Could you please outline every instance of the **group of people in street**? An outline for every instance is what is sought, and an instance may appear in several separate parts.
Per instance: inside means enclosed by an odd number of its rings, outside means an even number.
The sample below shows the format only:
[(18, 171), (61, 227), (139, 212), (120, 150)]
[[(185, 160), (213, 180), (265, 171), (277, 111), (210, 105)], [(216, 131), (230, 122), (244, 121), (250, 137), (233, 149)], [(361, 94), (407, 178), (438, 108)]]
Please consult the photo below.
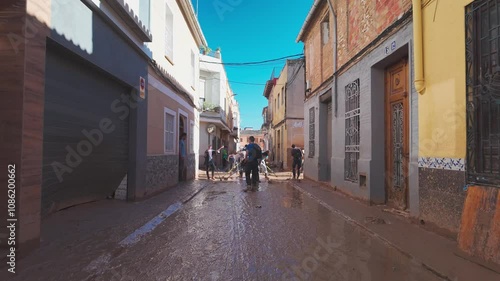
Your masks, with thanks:
[[(216, 164), (214, 159), (215, 153), (222, 153), (222, 167), (225, 172), (238, 166), (238, 172), (241, 178), (244, 172), (245, 176), (246, 184), (245, 192), (256, 189), (260, 181), (259, 176), (259, 170), (264, 173), (266, 179), (268, 179), (268, 168), (266, 164), (266, 161), (269, 155), (269, 151), (262, 151), (262, 148), (256, 143), (254, 137), (250, 135), (249, 140), (250, 142), (240, 151), (236, 153), (228, 154), (227, 149), (223, 146), (217, 150), (214, 150), (210, 145), (205, 152), (205, 164), (207, 179), (214, 179), (214, 173), (216, 169)], [(293, 179), (299, 179), (303, 163), (303, 151), (292, 143), (292, 149), (291, 154), (293, 161), (292, 169)], [(229, 162), (229, 167), (226, 166)]]

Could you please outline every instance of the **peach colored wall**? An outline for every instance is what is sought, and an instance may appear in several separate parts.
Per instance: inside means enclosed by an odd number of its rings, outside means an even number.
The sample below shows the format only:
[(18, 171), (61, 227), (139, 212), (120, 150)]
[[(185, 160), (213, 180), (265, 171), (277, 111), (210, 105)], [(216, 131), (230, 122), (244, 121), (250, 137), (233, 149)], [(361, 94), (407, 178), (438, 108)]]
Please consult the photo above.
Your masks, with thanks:
[[(190, 121), (194, 119), (194, 108), (187, 108), (149, 84), (148, 87), (148, 116), (147, 151), (148, 155), (164, 155), (164, 109), (165, 107), (176, 112), (176, 129), (179, 125), (178, 122), (179, 118), (178, 111), (179, 108), (188, 114), (187, 126), (187, 131), (189, 135), (189, 129)], [(175, 154), (178, 154), (178, 142), (176, 142)], [(180, 138), (177, 134), (176, 139)], [(179, 95), (178, 99), (182, 99)], [(154, 77), (159, 80), (159, 77)], [(189, 136), (187, 138), (189, 141)]]
[(260, 141), (264, 139), (264, 135), (262, 134), (246, 134), (242, 132), (240, 134), (240, 139), (242, 139), (242, 141), (240, 141), (240, 148), (243, 149), (243, 147), (249, 143), (248, 140), (247, 142), (248, 137), (253, 136), (255, 137), (255, 143), (262, 147), (262, 142)]

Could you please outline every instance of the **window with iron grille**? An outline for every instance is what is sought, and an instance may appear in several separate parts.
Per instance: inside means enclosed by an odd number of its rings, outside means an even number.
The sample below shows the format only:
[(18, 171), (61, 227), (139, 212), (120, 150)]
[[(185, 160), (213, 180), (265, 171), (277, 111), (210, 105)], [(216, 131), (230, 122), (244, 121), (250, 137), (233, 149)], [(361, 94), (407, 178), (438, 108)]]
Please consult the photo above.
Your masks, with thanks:
[(345, 161), (344, 170), (345, 180), (354, 182), (358, 182), (358, 168), (360, 136), (360, 97), (359, 78), (345, 87)]
[(309, 148), (308, 157), (312, 158), (315, 154), (315, 108), (313, 107), (312, 106), (309, 110)]
[(467, 179), (469, 183), (496, 185), (500, 185), (500, 70), (498, 49), (500, 42), (500, 0), (475, 1), (466, 8), (466, 72), (467, 76), (466, 83), (467, 105)]

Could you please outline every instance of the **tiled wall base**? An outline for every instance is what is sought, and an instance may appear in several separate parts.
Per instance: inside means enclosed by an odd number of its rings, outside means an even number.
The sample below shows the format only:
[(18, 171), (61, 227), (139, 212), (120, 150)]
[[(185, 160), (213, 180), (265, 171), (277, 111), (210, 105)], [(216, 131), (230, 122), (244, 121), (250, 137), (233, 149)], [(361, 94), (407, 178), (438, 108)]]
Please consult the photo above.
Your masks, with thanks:
[(462, 212), (466, 193), (463, 189), (465, 182), (465, 172), (461, 171), (448, 170), (444, 169), (419, 168), (419, 186), (420, 208), (420, 218), (426, 221), (431, 222), (438, 226), (454, 233), (458, 233), (460, 225)]

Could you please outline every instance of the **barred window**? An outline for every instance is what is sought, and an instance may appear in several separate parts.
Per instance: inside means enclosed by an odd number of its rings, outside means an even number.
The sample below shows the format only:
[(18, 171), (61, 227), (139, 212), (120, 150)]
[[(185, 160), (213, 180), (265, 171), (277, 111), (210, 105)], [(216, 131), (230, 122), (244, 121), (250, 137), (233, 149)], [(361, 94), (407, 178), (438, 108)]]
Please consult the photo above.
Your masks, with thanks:
[(466, 81), (467, 101), (467, 178), (469, 183), (500, 185), (500, 66), (498, 49), (500, 42), (500, 0), (475, 1), (466, 8), (466, 69), (467, 77)]
[(346, 181), (358, 182), (358, 168), (360, 136), (360, 97), (359, 78), (345, 87), (345, 162), (344, 173)]
[(315, 108), (313, 107), (312, 106), (309, 110), (309, 150), (308, 157), (312, 158), (315, 154)]

